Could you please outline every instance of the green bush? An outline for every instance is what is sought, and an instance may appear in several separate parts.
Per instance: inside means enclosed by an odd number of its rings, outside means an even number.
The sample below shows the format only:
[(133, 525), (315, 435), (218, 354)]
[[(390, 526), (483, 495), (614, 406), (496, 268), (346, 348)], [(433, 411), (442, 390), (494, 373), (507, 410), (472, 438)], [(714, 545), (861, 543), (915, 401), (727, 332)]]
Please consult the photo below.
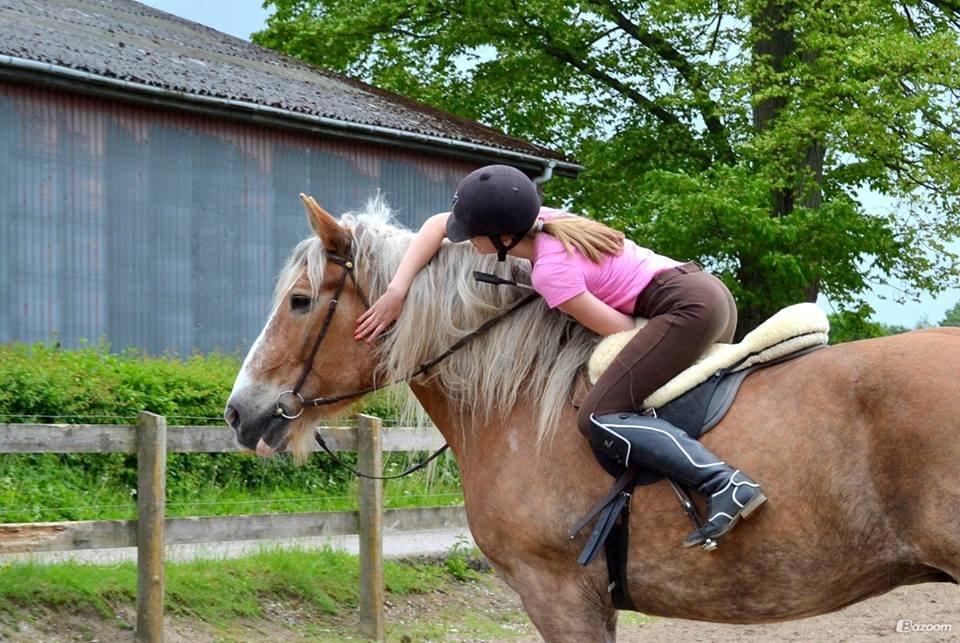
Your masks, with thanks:
[[(146, 410), (167, 416), (169, 425), (223, 425), (222, 412), (241, 362), (234, 356), (153, 357), (132, 351), (112, 355), (106, 344), (69, 350), (43, 345), (12, 344), (0, 346), (0, 423), (74, 423), (127, 424), (135, 422), (139, 411)], [(303, 466), (295, 466), (289, 458), (260, 459), (249, 454), (228, 453), (220, 454), (169, 454), (167, 466), (168, 514), (191, 515), (283, 511), (337, 510), (353, 504), (352, 475), (323, 454), (316, 454)], [(126, 454), (0, 454), (0, 522), (129, 518), (133, 515), (136, 489), (136, 458)], [(443, 491), (455, 491), (459, 478), (452, 458), (435, 469), (432, 481), (420, 476), (409, 485), (395, 484), (398, 504), (416, 504), (416, 496), (431, 490), (436, 480)], [(387, 395), (374, 395), (355, 410), (382, 416), (396, 412)], [(407, 463), (405, 456), (389, 456), (388, 465), (392, 472)], [(342, 454), (343, 459), (356, 463), (353, 454)]]
[(184, 360), (168, 357), (152, 357), (132, 350), (112, 355), (106, 345), (91, 346), (74, 350), (65, 350), (41, 344), (8, 344), (0, 348), (0, 417), (7, 422), (126, 423), (135, 421), (138, 413), (144, 410), (167, 416), (171, 424), (221, 424), (223, 408), (240, 364), (238, 358), (216, 354), (207, 356), (196, 355)]
[(874, 312), (870, 306), (864, 306), (855, 311), (842, 310), (828, 316), (830, 324), (830, 344), (837, 344), (846, 342), (887, 336), (905, 332), (909, 329), (902, 326), (884, 324), (871, 319)]

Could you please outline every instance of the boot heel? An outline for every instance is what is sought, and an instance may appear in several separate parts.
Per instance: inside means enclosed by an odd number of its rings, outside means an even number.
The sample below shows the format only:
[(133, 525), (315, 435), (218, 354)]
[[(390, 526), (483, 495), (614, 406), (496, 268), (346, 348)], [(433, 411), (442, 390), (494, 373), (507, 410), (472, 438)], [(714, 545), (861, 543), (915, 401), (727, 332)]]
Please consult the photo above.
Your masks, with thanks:
[(752, 498), (746, 505), (740, 513), (740, 517), (747, 519), (767, 500), (766, 496), (761, 492), (760, 492)]

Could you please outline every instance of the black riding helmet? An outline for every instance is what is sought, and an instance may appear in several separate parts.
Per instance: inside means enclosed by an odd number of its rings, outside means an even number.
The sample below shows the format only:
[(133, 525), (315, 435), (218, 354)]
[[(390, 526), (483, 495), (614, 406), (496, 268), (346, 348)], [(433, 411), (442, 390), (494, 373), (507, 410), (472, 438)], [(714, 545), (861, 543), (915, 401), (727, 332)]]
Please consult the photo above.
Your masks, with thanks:
[[(499, 261), (505, 261), (507, 252), (520, 242), (536, 221), (541, 203), (535, 184), (521, 171), (506, 165), (490, 165), (474, 171), (461, 182), (453, 199), (454, 205), (446, 225), (446, 237), (454, 242), (461, 242), (477, 236), (487, 236), (496, 249)], [(508, 233), (514, 240), (508, 245), (504, 245), (500, 237)]]

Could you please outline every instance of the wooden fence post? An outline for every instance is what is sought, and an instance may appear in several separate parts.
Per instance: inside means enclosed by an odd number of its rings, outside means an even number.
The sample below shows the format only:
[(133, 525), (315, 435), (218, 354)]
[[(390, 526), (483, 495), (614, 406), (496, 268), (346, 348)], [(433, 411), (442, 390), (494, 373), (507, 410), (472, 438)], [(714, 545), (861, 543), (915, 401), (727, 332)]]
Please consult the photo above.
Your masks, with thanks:
[[(383, 513), (384, 509), (382, 481), (360, 478), (359, 483), (359, 517), (360, 596), (359, 601), (361, 636), (378, 641), (384, 640), (384, 592), (382, 538)], [(382, 475), (381, 419), (361, 414), (358, 418), (357, 443), (358, 468), (361, 472), (375, 476)]]
[(164, 640), (163, 625), (164, 603), (164, 560), (165, 483), (167, 438), (165, 417), (145, 412), (140, 413), (137, 428), (137, 478), (138, 482), (137, 505), (137, 550), (138, 570), (136, 642), (160, 643)]

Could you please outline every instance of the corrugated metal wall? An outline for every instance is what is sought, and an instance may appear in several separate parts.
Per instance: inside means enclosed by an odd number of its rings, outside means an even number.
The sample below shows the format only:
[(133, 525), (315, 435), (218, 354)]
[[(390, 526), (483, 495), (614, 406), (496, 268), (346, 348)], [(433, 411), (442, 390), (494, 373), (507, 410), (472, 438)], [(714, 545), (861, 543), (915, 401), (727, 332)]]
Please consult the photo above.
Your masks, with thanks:
[(155, 353), (246, 349), (264, 324), (275, 276), (292, 247), (309, 233), (297, 193), (310, 192), (332, 213), (357, 208), (380, 189), (408, 227), (417, 227), (426, 216), (448, 208), (455, 185), (474, 165), (376, 145), (348, 143), (173, 111), (148, 108), (44, 89), (0, 82), (0, 341), (59, 341), (66, 347), (106, 339), (115, 350), (133, 346)]

